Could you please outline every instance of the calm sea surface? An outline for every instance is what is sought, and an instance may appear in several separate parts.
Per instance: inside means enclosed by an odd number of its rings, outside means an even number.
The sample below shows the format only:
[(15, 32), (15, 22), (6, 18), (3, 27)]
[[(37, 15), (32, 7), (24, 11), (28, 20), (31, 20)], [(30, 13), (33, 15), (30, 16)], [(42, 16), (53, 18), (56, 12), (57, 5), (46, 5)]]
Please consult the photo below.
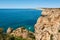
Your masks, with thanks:
[(8, 27), (12, 27), (14, 29), (19, 28), (17, 27), (23, 26), (27, 29), (31, 31), (34, 31), (34, 25), (36, 22), (38, 18), (41, 14), (41, 11), (40, 10), (28, 9), (0, 9), (0, 28), (4, 28), (5, 32), (6, 31)]

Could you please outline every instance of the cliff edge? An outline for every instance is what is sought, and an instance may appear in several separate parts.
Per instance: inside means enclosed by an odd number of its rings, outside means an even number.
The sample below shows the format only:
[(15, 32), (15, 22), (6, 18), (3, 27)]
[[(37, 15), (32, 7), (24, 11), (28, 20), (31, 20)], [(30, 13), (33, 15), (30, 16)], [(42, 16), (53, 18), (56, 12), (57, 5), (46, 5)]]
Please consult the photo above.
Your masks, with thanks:
[(35, 25), (35, 36), (36, 40), (60, 40), (59, 36), (60, 38), (59, 34), (60, 35), (59, 31), (60, 29), (60, 8), (42, 8), (45, 10), (42, 10), (42, 16), (39, 17), (36, 24)]

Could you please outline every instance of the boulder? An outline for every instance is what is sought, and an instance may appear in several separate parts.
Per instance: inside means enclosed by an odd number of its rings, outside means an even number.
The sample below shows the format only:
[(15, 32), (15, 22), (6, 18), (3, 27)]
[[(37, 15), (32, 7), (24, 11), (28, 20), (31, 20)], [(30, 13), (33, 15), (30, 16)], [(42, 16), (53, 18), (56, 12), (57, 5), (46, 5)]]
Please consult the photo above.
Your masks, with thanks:
[(10, 26), (7, 30), (7, 34), (13, 33), (12, 32), (13, 30)]

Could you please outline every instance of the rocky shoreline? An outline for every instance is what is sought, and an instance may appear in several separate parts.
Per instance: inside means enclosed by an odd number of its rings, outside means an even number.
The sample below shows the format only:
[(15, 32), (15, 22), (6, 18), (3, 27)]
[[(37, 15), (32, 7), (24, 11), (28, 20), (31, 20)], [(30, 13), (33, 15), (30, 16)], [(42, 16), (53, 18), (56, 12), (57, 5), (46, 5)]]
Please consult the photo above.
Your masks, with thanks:
[[(1, 28), (0, 31), (0, 39), (2, 40), (16, 40), (14, 39), (19, 40), (60, 40), (60, 8), (43, 8), (42, 11), (42, 15), (38, 18), (37, 22), (34, 27), (35, 27), (35, 32), (32, 32), (24, 28), (24, 26), (22, 26), (14, 30), (12, 30), (14, 29), (9, 27), (7, 30), (7, 33), (6, 34), (3, 34), (3, 32)], [(2, 35), (6, 35), (4, 36)], [(11, 36), (12, 36), (12, 37), (11, 38)], [(7, 39), (5, 39), (5, 38), (6, 38)]]

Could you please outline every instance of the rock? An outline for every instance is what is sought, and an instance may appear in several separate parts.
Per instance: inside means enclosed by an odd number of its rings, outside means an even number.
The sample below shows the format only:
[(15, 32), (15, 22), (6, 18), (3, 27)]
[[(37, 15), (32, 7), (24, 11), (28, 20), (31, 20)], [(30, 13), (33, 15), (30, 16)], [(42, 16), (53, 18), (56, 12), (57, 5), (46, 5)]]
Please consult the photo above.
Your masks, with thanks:
[(38, 18), (37, 23), (35, 25), (35, 36), (36, 40), (51, 40), (51, 35), (53, 35), (52, 39), (55, 40), (60, 39), (58, 35), (60, 33), (58, 31), (60, 27), (60, 8), (44, 8), (44, 10), (42, 10), (42, 16)]
[(28, 38), (28, 32), (25, 28), (25, 30), (23, 30), (22, 37), (24, 38)]
[[(14, 29), (12, 33), (9, 34), (15, 37), (23, 37), (21, 38), (26, 39), (33, 40), (34, 38), (35, 37), (33, 32), (29, 31), (23, 27), (21, 27), (17, 28), (15, 31)], [(32, 34), (32, 35), (31, 36), (31, 34)]]
[(7, 34), (13, 33), (12, 32), (13, 30), (10, 26), (7, 30)]
[(19, 37), (27, 38), (28, 36), (28, 31), (23, 27), (19, 27), (21, 28), (18, 28), (11, 33), (11, 35)]

